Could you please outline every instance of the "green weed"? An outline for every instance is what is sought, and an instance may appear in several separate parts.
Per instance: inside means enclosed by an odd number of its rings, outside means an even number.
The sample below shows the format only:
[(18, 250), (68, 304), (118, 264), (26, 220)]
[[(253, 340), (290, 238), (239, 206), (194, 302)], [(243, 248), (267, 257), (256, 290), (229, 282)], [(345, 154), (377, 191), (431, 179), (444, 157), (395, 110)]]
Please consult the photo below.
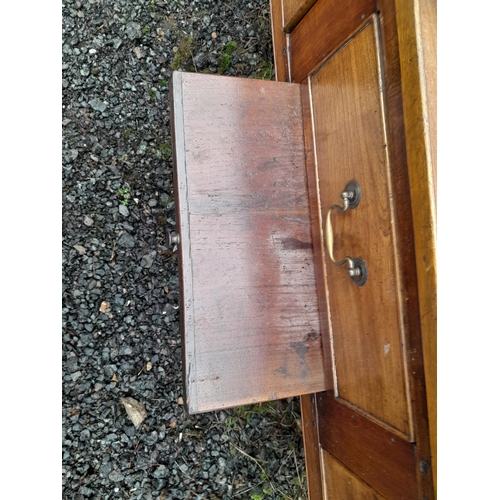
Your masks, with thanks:
[(178, 70), (183, 67), (192, 55), (195, 46), (195, 42), (193, 38), (188, 35), (180, 40), (179, 46), (171, 64), (171, 68), (174, 70)]
[(169, 143), (167, 142), (163, 143), (162, 143), (158, 146), (158, 150), (162, 153), (161, 154), (168, 158), (171, 154), (171, 148)]
[(229, 41), (225, 46), (224, 53), (219, 57), (218, 72), (220, 74), (224, 74), (229, 69), (232, 59), (232, 55), (237, 48), (237, 44), (233, 41)]
[(270, 80), (272, 79), (272, 75), (273, 67), (272, 63), (268, 61), (265, 61), (262, 65), (261, 69), (257, 72), (259, 73), (257, 77), (255, 78), (265, 80)]
[(121, 199), (120, 201), (121, 203), (122, 204), (126, 206), (129, 204), (130, 198), (130, 194), (128, 186), (123, 188), (119, 188), (118, 190), (118, 194)]

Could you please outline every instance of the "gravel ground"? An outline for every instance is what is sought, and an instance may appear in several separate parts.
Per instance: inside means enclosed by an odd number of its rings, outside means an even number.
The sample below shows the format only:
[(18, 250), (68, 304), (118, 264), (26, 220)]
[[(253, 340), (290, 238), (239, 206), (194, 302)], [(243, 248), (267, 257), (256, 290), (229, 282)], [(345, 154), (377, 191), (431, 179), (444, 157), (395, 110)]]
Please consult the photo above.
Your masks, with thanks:
[[(182, 405), (182, 372), (179, 324), (179, 282), (176, 256), (165, 245), (165, 227), (175, 229), (168, 93), (172, 69), (271, 79), (272, 75), (272, 50), (268, 1), (176, 0), (77, 0), (63, 3), (63, 195), (63, 274), (62, 497), (66, 500), (89, 499), (307, 499), (298, 398), (189, 417)], [(125, 397), (144, 405), (145, 418), (136, 428), (122, 403)]]

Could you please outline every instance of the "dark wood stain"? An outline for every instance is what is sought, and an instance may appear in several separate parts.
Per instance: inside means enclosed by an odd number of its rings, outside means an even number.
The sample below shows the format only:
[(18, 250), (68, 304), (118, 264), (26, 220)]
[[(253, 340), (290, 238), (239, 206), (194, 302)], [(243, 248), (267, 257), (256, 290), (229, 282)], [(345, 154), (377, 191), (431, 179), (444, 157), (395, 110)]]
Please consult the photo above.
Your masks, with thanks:
[(174, 72), (172, 84), (174, 100), (172, 104), (175, 132), (176, 190), (177, 195), (183, 294), (181, 311), (183, 316), (182, 333), (184, 338), (186, 403), (190, 413), (206, 411), (314, 392), (325, 388), (316, 286), (311, 239), (311, 227), (304, 160), (300, 86), (275, 82)]

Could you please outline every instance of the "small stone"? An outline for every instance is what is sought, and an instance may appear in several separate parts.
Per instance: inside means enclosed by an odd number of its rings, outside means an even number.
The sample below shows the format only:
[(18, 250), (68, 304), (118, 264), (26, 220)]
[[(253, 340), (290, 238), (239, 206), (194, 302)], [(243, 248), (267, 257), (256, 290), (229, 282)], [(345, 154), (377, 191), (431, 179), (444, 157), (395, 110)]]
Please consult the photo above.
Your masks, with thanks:
[(89, 105), (95, 110), (97, 111), (104, 112), (109, 104), (105, 101), (102, 101), (96, 98), (95, 98), (90, 101), (89, 100)]
[(179, 397), (177, 401), (179, 405), (183, 405), (184, 404), (183, 399), (182, 397)]
[(146, 370), (149, 371), (151, 370), (153, 366), (151, 362), (148, 362), (146, 365)]
[(125, 217), (128, 217), (129, 215), (129, 211), (127, 207), (125, 205), (121, 204), (120, 203), (118, 210), (121, 215)]
[(211, 39), (215, 39), (217, 38), (217, 34), (216, 32), (212, 32), (211, 37), (213, 38)]
[(70, 158), (71, 160), (75, 160), (78, 156), (78, 154), (79, 154), (77, 150), (73, 149), (71, 150), (70, 151)]
[(94, 48), (90, 49), (89, 50), (89, 54), (93, 55), (96, 54), (97, 50), (96, 52), (96, 49), (92, 49)]
[(110, 303), (106, 301), (102, 301), (100, 305), (99, 311), (102, 313), (106, 313), (107, 309), (111, 308), (110, 307)]
[(123, 233), (119, 239), (118, 238), (117, 244), (122, 247), (129, 248), (133, 248), (135, 247), (135, 243), (134, 239), (129, 233), (125, 232), (123, 232)]
[(135, 39), (140, 37), (141, 35), (141, 27), (139, 23), (135, 22), (129, 22), (126, 27), (126, 33), (130, 40), (131, 39)]
[(71, 378), (73, 382), (77, 382), (75, 381), (82, 376), (82, 375), (81, 371), (78, 371), (76, 372), (72, 374), (71, 373)]
[(109, 475), (109, 479), (112, 481), (117, 482), (123, 481), (124, 477), (120, 472), (115, 470), (116, 471), (112, 471)]
[(143, 56), (139, 47), (136, 47), (133, 49), (135, 54), (138, 59), (141, 59)]
[(84, 220), (84, 224), (89, 227), (90, 227), (94, 224), (94, 220), (90, 217), (89, 216), (85, 216)]
[(86, 440), (90, 439), (90, 432), (87, 428), (80, 433), (80, 440), (83, 441), (88, 441)]
[(80, 255), (82, 255), (86, 253), (86, 248), (80, 245), (74, 245), (74, 247)]
[(163, 465), (161, 465), (153, 472), (153, 476), (158, 479), (163, 479), (167, 477), (168, 472), (167, 468)]
[(117, 369), (116, 365), (105, 365), (103, 368), (105, 374), (107, 378), (111, 378), (116, 371)]
[(156, 257), (156, 252), (151, 252), (148, 254), (143, 256), (140, 263), (141, 267), (147, 268), (147, 269), (151, 268), (152, 265), (154, 261), (155, 255)]

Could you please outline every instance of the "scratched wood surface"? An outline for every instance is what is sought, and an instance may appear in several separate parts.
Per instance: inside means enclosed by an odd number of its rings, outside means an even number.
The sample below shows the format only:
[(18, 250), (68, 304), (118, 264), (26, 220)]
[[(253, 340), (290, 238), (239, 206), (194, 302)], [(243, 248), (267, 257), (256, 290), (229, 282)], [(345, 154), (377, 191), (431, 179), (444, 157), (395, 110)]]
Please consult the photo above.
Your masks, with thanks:
[(172, 87), (178, 216), (180, 237), (180, 265), (182, 269), (182, 330), (184, 347), (186, 406), (191, 413), (213, 410), (320, 391), (325, 387), (315, 276), (311, 240), (311, 226), (305, 169), (301, 103), (299, 85), (265, 81), (173, 72)]
[(406, 339), (402, 327), (398, 253), (392, 190), (391, 169), (387, 155), (387, 139), (384, 124), (385, 107), (379, 77), (378, 53), (375, 23), (370, 21), (367, 26), (311, 76), (311, 96), (316, 144), (320, 145), (316, 150), (321, 226), (324, 230), (327, 210), (334, 204), (341, 204), (340, 194), (349, 180), (354, 179), (361, 185), (362, 197), (358, 207), (343, 213), (333, 212), (334, 254), (338, 260), (346, 256), (364, 259), (368, 268), (368, 282), (359, 288), (353, 284), (344, 267), (336, 267), (324, 252), (324, 269), (328, 288), (338, 397), (354, 405), (412, 439), (412, 429), (409, 408), (407, 371), (404, 346)]

